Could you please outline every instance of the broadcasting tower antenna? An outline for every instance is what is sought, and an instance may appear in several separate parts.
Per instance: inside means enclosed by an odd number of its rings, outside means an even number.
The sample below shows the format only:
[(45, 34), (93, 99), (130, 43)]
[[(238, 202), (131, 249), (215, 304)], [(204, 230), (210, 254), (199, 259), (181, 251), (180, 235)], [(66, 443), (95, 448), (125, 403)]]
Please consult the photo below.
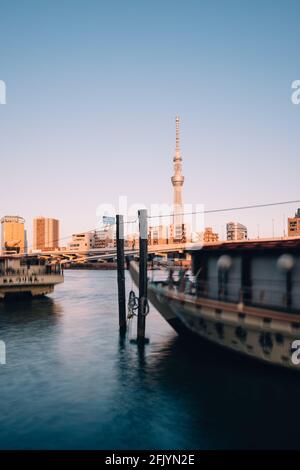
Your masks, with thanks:
[(180, 120), (178, 116), (176, 116), (176, 142), (175, 155), (173, 159), (174, 169), (174, 173), (171, 179), (174, 190), (174, 195), (173, 199), (174, 207), (174, 233), (176, 233), (176, 229), (177, 227), (177, 232), (182, 229), (183, 219), (182, 212), (183, 214), (182, 189), (184, 181), (184, 177), (182, 174), (182, 161), (180, 149)]

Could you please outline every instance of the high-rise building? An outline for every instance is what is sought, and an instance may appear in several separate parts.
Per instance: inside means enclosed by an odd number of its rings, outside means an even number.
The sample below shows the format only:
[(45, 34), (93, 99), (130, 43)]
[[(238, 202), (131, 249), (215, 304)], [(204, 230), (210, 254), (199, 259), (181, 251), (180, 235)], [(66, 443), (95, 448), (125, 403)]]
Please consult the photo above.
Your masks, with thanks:
[(27, 231), (25, 228), (24, 233), (24, 253), (28, 253), (28, 240), (27, 235)]
[(226, 226), (227, 236), (227, 240), (232, 241), (236, 241), (245, 240), (248, 238), (246, 226), (236, 222), (228, 222)]
[(54, 250), (59, 248), (59, 222), (57, 219), (41, 217), (36, 217), (33, 222), (33, 248), (36, 250)]
[(2, 250), (7, 251), (15, 251), (18, 253), (24, 253), (25, 249), (25, 221), (22, 217), (16, 216), (4, 216), (1, 220), (1, 244)]
[(183, 215), (182, 217), (183, 210), (182, 193), (182, 189), (184, 181), (184, 177), (182, 174), (182, 161), (180, 149), (180, 130), (179, 132), (180, 121), (178, 115), (176, 118), (176, 142), (175, 155), (173, 159), (174, 169), (174, 173), (171, 179), (174, 190), (173, 202), (174, 206), (174, 215), (173, 219), (174, 231), (174, 238), (180, 242), (182, 238)]
[(300, 210), (299, 207), (296, 213), (295, 212), (295, 217), (291, 218), (288, 218), (288, 236), (300, 236)]

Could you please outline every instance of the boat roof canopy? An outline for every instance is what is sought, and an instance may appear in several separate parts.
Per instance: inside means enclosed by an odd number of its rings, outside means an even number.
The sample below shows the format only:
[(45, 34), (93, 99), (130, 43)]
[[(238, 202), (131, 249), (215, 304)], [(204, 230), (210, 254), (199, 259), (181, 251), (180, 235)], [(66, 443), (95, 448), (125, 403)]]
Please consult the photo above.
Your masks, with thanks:
[(298, 251), (300, 250), (300, 237), (296, 237), (292, 238), (285, 239), (259, 240), (250, 240), (233, 242), (231, 241), (227, 241), (208, 244), (189, 249), (188, 252), (192, 254), (203, 253), (210, 253), (215, 252), (219, 254), (226, 253), (240, 252), (265, 251), (281, 252)]

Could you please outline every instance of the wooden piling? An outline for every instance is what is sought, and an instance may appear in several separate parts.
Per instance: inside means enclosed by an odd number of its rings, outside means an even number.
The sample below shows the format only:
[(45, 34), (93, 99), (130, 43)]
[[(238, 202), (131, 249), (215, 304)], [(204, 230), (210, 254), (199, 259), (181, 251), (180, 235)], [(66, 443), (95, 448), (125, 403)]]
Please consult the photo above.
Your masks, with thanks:
[(126, 331), (126, 307), (125, 280), (124, 257), (124, 223), (122, 215), (116, 215), (116, 232), (117, 254), (117, 270), (118, 292), (119, 320), (119, 327), (120, 333), (124, 334)]
[(145, 340), (145, 332), (147, 300), (147, 267), (148, 245), (148, 238), (147, 215), (147, 210), (143, 209), (138, 211), (139, 223), (139, 305), (138, 309), (137, 330), (137, 342), (140, 344), (144, 344)]

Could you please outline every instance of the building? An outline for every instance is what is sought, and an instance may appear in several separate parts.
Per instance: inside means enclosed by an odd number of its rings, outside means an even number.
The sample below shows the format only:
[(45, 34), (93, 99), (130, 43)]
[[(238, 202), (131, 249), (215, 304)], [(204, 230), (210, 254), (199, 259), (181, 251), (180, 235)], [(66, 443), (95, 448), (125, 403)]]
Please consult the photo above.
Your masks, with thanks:
[(213, 232), (213, 231), (212, 227), (206, 227), (203, 234), (203, 242), (206, 243), (216, 242), (219, 240), (219, 236), (218, 233)]
[(28, 240), (27, 235), (27, 231), (25, 228), (24, 233), (24, 252), (27, 253), (28, 253)]
[(295, 217), (289, 218), (288, 219), (288, 236), (300, 236), (300, 210), (299, 207), (296, 213), (295, 212)]
[(88, 251), (93, 248), (93, 244), (94, 232), (87, 232), (83, 233), (73, 234), (72, 237), (71, 241), (68, 243), (67, 248), (68, 251), (81, 252)]
[(230, 241), (234, 241), (247, 240), (248, 237), (247, 232), (247, 228), (243, 225), (239, 223), (235, 222), (230, 222), (226, 224), (227, 240)]
[(133, 250), (138, 250), (139, 248), (139, 234), (137, 233), (129, 233), (125, 238), (124, 243), (126, 248), (129, 248)]
[(182, 161), (180, 149), (180, 130), (179, 132), (180, 121), (178, 115), (176, 118), (176, 142), (175, 155), (173, 159), (174, 173), (171, 179), (174, 191), (173, 199), (174, 209), (173, 223), (174, 227), (174, 241), (182, 241), (183, 235), (183, 214), (182, 189), (184, 181), (184, 177), (182, 174)]
[(70, 242), (68, 243), (67, 248), (68, 251), (78, 252), (82, 252), (89, 251), (102, 248), (112, 248), (116, 247), (116, 236), (114, 228), (109, 228), (100, 231), (86, 232), (75, 234), (73, 234)]
[(95, 235), (93, 239), (93, 248), (111, 248), (116, 247), (116, 233), (115, 226), (113, 225), (107, 225), (104, 229), (96, 232), (95, 231)]
[(148, 241), (149, 245), (160, 245), (167, 244), (168, 242), (168, 227), (163, 225), (158, 225), (160, 226), (151, 227), (150, 225), (148, 232)]
[(22, 217), (16, 216), (4, 216), (1, 220), (1, 247), (3, 251), (15, 251), (19, 253), (25, 253), (25, 221)]
[(33, 250), (54, 250), (59, 248), (59, 222), (57, 219), (41, 217), (36, 217), (33, 222)]
[(191, 233), (190, 226), (187, 224), (181, 223), (183, 224), (179, 225), (171, 224), (168, 228), (168, 243), (172, 244), (181, 243), (186, 243), (191, 241)]

